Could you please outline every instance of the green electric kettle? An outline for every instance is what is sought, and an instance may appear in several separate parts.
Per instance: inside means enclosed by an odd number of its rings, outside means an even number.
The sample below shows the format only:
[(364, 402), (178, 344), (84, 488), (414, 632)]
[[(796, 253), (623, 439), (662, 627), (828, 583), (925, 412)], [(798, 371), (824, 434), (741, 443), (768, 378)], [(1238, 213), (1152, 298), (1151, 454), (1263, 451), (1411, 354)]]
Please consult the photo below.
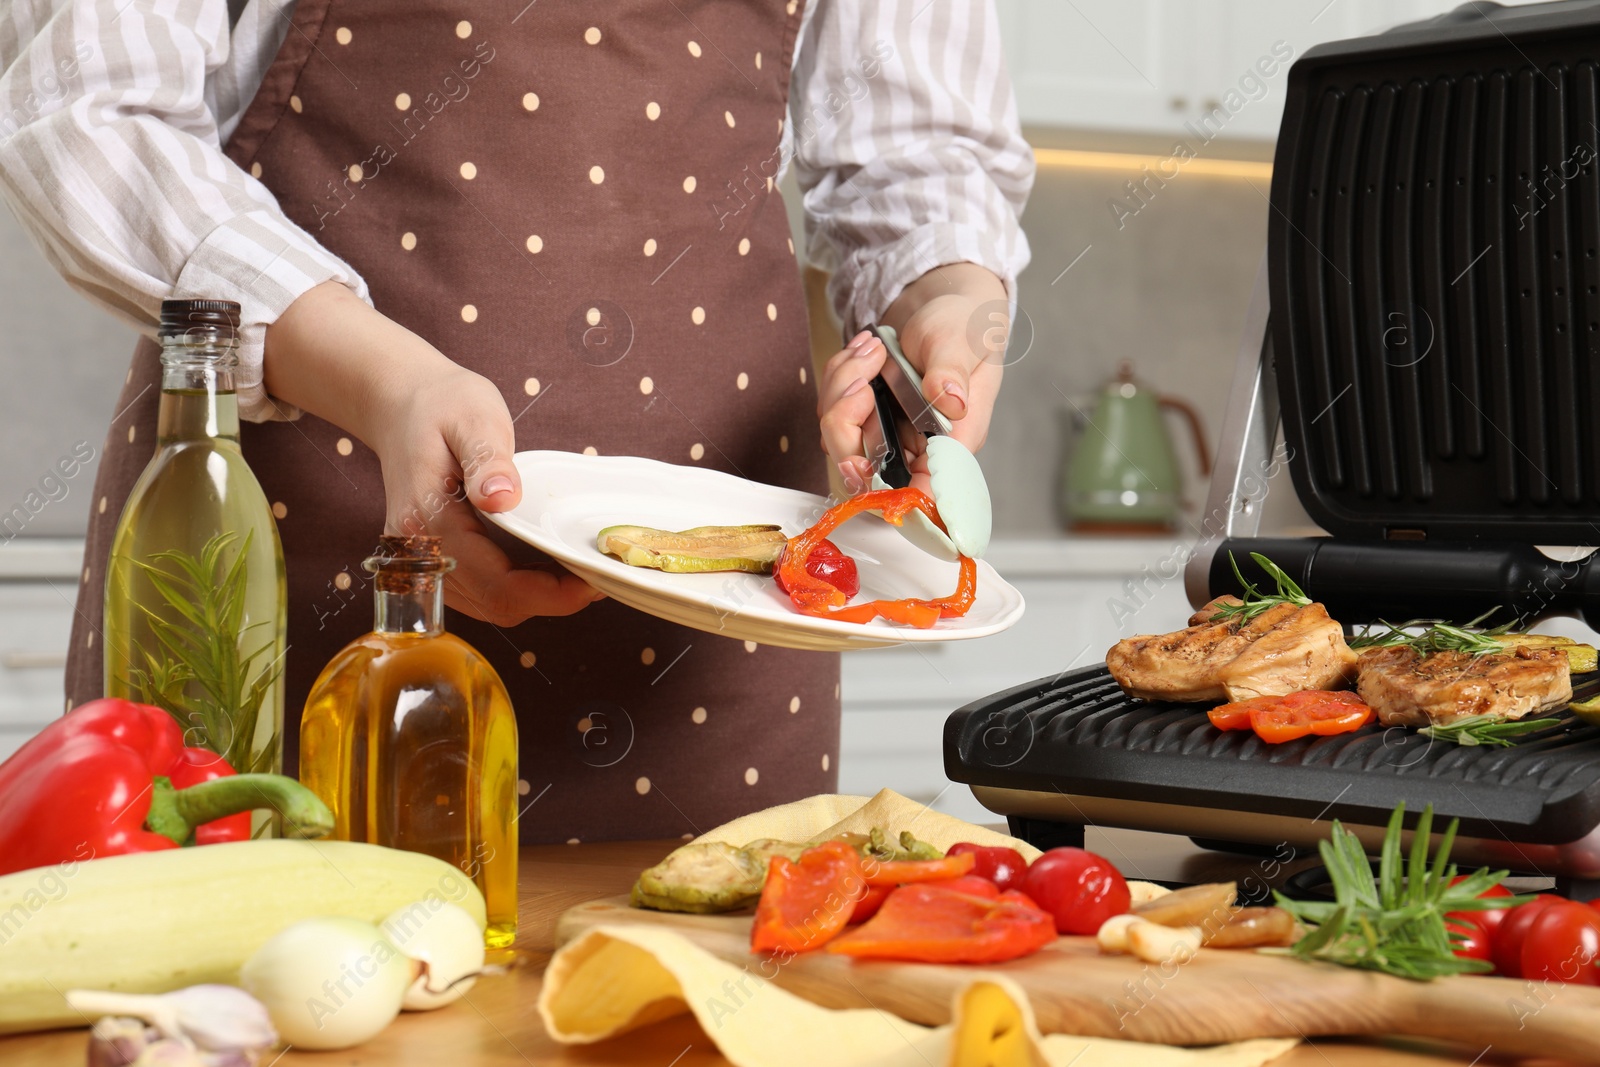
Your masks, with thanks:
[(1185, 400), (1158, 394), (1135, 379), (1130, 362), (1123, 361), (1115, 378), (1101, 391), (1065, 471), (1062, 502), (1069, 528), (1082, 533), (1162, 533), (1177, 529), (1183, 504), (1183, 474), (1162, 413), (1169, 411), (1182, 415), (1192, 431), (1201, 475), (1210, 475), (1210, 457), (1199, 413)]

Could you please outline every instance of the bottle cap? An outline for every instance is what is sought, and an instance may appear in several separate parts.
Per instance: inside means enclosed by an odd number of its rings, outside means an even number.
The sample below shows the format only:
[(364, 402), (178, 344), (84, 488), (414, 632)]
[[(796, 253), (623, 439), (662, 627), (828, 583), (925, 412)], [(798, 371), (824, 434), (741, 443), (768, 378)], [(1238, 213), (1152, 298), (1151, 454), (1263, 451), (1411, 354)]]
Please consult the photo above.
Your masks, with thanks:
[(198, 342), (232, 341), (238, 337), (241, 309), (239, 302), (224, 300), (198, 299), (169, 299), (162, 302), (159, 335), (162, 339), (190, 336)]

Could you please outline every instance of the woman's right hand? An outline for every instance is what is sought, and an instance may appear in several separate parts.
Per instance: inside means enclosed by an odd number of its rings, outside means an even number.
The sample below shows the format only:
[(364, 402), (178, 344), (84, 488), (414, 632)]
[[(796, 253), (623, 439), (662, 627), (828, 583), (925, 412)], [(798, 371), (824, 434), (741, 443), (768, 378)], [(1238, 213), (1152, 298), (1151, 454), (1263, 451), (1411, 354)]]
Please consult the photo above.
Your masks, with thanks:
[(513, 626), (534, 615), (570, 615), (604, 595), (567, 571), (518, 569), (492, 540), (474, 508), (498, 513), (516, 507), (522, 491), (514, 464), (515, 436), (509, 412), (498, 389), (486, 379), (452, 362), (426, 341), (371, 308), (338, 282), (326, 282), (301, 295), (266, 332), (265, 368), (267, 392), (347, 430), (376, 452), (383, 468), (387, 534), (429, 533), (443, 537), (444, 553), (457, 561), (446, 587), (446, 602), (456, 609), (497, 626)]

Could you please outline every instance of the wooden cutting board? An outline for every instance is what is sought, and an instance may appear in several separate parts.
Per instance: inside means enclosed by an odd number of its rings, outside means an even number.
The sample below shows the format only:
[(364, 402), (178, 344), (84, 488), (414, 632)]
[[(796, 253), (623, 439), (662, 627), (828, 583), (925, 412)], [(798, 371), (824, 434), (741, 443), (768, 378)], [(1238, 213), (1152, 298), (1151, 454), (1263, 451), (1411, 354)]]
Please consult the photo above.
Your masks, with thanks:
[(949, 1022), (953, 995), (983, 970), (1004, 973), (1028, 993), (1042, 1031), (1180, 1045), (1208, 1045), (1261, 1037), (1304, 1037), (1330, 1035), (1406, 1035), (1458, 1042), (1476, 1053), (1490, 1046), (1500, 1054), (1538, 1055), (1600, 1065), (1600, 988), (1473, 976), (1415, 982), (1375, 973), (1240, 950), (1205, 950), (1182, 967), (1150, 965), (1129, 956), (1102, 956), (1092, 938), (1064, 937), (1031, 957), (988, 967), (857, 961), (824, 952), (806, 953), (781, 966), (748, 950), (750, 915), (700, 916), (638, 910), (618, 896), (571, 908), (560, 917), (555, 935), (558, 947), (603, 924), (647, 925), (672, 929), (708, 952), (813, 1002), (835, 1009), (874, 1007), (918, 1023), (937, 1026)]

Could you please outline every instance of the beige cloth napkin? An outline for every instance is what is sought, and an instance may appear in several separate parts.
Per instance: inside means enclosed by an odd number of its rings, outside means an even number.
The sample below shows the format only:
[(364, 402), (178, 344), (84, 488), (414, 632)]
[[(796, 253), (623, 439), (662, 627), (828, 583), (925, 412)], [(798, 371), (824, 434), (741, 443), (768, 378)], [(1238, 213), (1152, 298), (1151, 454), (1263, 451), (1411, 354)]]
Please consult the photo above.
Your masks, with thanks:
[(702, 834), (694, 842), (723, 842), (739, 847), (761, 837), (800, 842), (833, 837), (847, 832), (866, 833), (875, 827), (884, 829), (893, 837), (908, 829), (918, 838), (944, 850), (962, 840), (984, 845), (1004, 845), (1017, 849), (1031, 863), (1041, 852), (1027, 843), (937, 811), (886, 788), (873, 797), (826, 794), (754, 812)]
[[(563, 947), (551, 959), (537, 1005), (548, 1032), (563, 1044), (588, 1044), (689, 1011), (726, 1058), (738, 1067), (930, 1067), (1113, 1067), (1133, 1063), (1146, 1067), (1259, 1067), (1294, 1047), (1294, 1039), (1262, 1039), (1206, 1048), (1185, 1048), (1056, 1034), (1040, 1035), (1028, 996), (1006, 976), (974, 968), (972, 983), (955, 995), (951, 1024), (932, 1029), (874, 1009), (836, 1010), (814, 1004), (712, 955), (670, 929), (641, 925), (602, 925)], [(880, 827), (894, 835), (905, 829), (941, 849), (960, 841), (1015, 847), (1031, 860), (1040, 853), (1026, 843), (937, 812), (886, 789), (873, 798), (824, 795), (754, 813), (717, 828), (695, 839), (741, 845), (760, 838), (803, 841)], [(1148, 896), (1159, 887), (1133, 883), (1137, 896)]]
[(1196, 1049), (1055, 1034), (1041, 1036), (1025, 993), (1004, 975), (974, 970), (972, 983), (954, 996), (952, 1024), (931, 1029), (872, 1008), (841, 1010), (819, 1007), (701, 949), (677, 933), (657, 926), (599, 926), (559, 950), (547, 970), (537, 1006), (549, 1034), (564, 1044), (588, 1044), (689, 1011), (723, 1055), (739, 1067), (1013, 1067), (1259, 1067), (1293, 1048), (1294, 1039), (1260, 1039)]

